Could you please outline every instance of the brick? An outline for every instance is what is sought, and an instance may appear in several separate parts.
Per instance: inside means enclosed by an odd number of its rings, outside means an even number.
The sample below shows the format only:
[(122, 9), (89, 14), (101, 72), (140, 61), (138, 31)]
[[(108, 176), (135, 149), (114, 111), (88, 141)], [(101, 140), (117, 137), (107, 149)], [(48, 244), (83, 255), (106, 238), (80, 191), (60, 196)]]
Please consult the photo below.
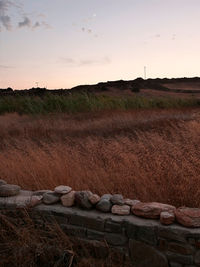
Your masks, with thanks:
[(174, 242), (170, 242), (168, 246), (168, 250), (172, 252), (174, 252), (180, 254), (186, 255), (190, 255), (194, 253), (194, 248), (188, 244), (179, 244)]
[(153, 247), (142, 242), (135, 240), (130, 239), (129, 242), (129, 249), (131, 258), (134, 266), (151, 267), (149, 266), (156, 267), (168, 267), (168, 262), (164, 254), (157, 250)]
[(122, 246), (126, 244), (128, 240), (126, 236), (118, 234), (109, 233), (105, 233), (105, 239), (108, 244), (116, 246), (121, 246), (122, 244)]
[(121, 233), (122, 231), (122, 225), (119, 223), (115, 222), (111, 220), (106, 220), (105, 225), (105, 231), (108, 232), (117, 233)]
[(104, 230), (104, 220), (97, 218), (91, 218), (75, 215), (73, 215), (69, 217), (69, 223), (73, 225), (84, 226), (88, 228), (89, 229), (91, 229), (101, 231), (103, 232)]
[(61, 224), (60, 226), (64, 233), (70, 236), (82, 237), (85, 238), (86, 236), (86, 228), (76, 226), (65, 224)]
[(193, 257), (190, 255), (183, 255), (175, 253), (169, 252), (167, 252), (166, 255), (167, 257), (170, 261), (179, 263), (187, 265), (185, 264), (193, 264)]
[(92, 230), (87, 230), (87, 236), (89, 239), (101, 241), (102, 240), (104, 240), (104, 233), (102, 232), (100, 232)]

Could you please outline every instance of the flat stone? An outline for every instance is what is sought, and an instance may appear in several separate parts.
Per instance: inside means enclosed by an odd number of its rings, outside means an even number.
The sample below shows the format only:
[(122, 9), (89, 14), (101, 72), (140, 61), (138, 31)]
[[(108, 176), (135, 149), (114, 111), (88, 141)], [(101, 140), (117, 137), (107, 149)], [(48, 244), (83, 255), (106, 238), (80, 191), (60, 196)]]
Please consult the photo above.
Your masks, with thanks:
[(200, 250), (198, 250), (195, 255), (194, 260), (195, 264), (198, 266), (200, 266)]
[(191, 255), (193, 254), (195, 250), (194, 247), (188, 244), (184, 244), (173, 242), (169, 242), (168, 245), (168, 251), (173, 252), (184, 255)]
[(91, 203), (91, 204), (96, 205), (100, 200), (100, 196), (96, 194), (92, 194), (92, 195), (88, 197), (88, 198)]
[(101, 200), (97, 203), (96, 208), (97, 209), (103, 212), (109, 212), (111, 211), (112, 205), (111, 201), (105, 198), (102, 199), (101, 197)]
[(151, 246), (145, 244), (145, 243), (138, 241), (134, 240), (130, 240), (129, 243), (130, 254), (133, 264), (133, 266), (144, 267), (151, 267), (149, 266), (156, 267), (169, 267), (168, 262), (165, 256), (160, 252)]
[(120, 194), (115, 194), (110, 198), (110, 202), (111, 201), (113, 205), (124, 205), (124, 203), (123, 196)]
[(124, 199), (124, 204), (127, 205), (132, 206), (137, 205), (135, 204), (142, 202), (138, 200)]
[(71, 190), (72, 192), (72, 188), (68, 186), (62, 185), (55, 187), (54, 191), (57, 193), (62, 194), (66, 194), (70, 192)]
[(70, 191), (68, 194), (64, 194), (61, 198), (61, 202), (63, 206), (68, 207), (72, 207), (75, 203), (75, 191)]
[(43, 203), (47, 204), (48, 205), (54, 204), (58, 202), (59, 202), (60, 198), (60, 195), (54, 192), (46, 192), (48, 193), (44, 193), (43, 198)]
[(43, 196), (39, 196), (33, 195), (30, 200), (30, 204), (29, 205), (30, 207), (34, 207), (42, 203)]
[(122, 246), (126, 244), (128, 240), (128, 238), (126, 236), (118, 234), (112, 233), (105, 233), (105, 239), (108, 244), (116, 246)]
[(17, 185), (5, 184), (4, 184), (0, 186), (0, 197), (6, 197), (18, 195), (20, 192), (21, 187)]
[(200, 227), (200, 209), (196, 208), (179, 207), (175, 212), (176, 220), (182, 225), (186, 227)]
[(0, 186), (3, 185), (7, 184), (7, 182), (5, 180), (1, 179), (0, 180)]
[(111, 211), (113, 214), (120, 215), (129, 215), (130, 213), (130, 206), (126, 205), (121, 205), (123, 206), (119, 205), (113, 205)]
[(165, 225), (169, 225), (174, 223), (175, 219), (175, 217), (174, 213), (170, 212), (161, 212), (160, 217), (160, 222)]
[(178, 262), (176, 263), (184, 264), (184, 266), (188, 265), (193, 264), (193, 256), (191, 255), (183, 255), (175, 253), (169, 252), (167, 252), (166, 255), (169, 260), (173, 262)]
[(83, 208), (84, 209), (91, 209), (93, 207), (90, 201), (89, 200), (89, 196), (90, 196), (93, 194), (89, 191), (77, 191), (75, 194), (75, 200), (79, 207)]
[(33, 192), (33, 196), (42, 196), (46, 193), (48, 193), (52, 192), (53, 194), (53, 191), (51, 190), (38, 190)]
[(133, 214), (134, 214), (138, 216), (146, 218), (157, 219), (160, 217), (160, 213), (164, 211), (173, 212), (177, 209), (173, 206), (166, 204), (159, 203), (155, 202), (147, 203), (140, 202), (133, 206), (131, 210), (132, 210)]

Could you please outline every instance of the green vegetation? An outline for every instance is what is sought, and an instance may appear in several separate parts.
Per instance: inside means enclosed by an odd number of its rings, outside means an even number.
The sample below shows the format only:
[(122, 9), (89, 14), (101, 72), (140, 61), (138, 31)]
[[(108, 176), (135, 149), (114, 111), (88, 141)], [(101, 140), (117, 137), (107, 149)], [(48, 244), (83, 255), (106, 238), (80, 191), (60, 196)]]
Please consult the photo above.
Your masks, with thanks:
[(75, 94), (62, 96), (50, 94), (41, 97), (39, 96), (5, 96), (0, 98), (0, 114), (15, 112), (22, 114), (44, 114), (61, 112), (72, 113), (85, 112), (107, 110), (124, 110), (135, 109), (166, 108), (176, 108), (196, 106), (200, 106), (200, 100), (196, 99), (161, 98), (150, 98), (138, 96), (128, 97), (118, 97), (101, 95), (85, 94)]

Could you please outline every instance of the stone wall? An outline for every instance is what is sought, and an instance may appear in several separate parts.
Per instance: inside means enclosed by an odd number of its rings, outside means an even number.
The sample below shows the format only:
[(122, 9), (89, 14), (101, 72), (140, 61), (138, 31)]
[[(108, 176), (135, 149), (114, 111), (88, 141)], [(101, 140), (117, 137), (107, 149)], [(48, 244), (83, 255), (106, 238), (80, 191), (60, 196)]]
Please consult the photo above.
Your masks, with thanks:
[(173, 267), (186, 266), (184, 267), (200, 266), (200, 228), (193, 229), (184, 227), (176, 223), (169, 225), (163, 225), (159, 220), (153, 219), (147, 219), (136, 216), (132, 214), (123, 216), (113, 214), (109, 212), (105, 213), (94, 209), (84, 210), (78, 207), (65, 207), (60, 203), (49, 205), (42, 203), (33, 207), (30, 205), (34, 192), (21, 190), (16, 196), (4, 197), (0, 197), (0, 213), (12, 216), (16, 215), (21, 209), (29, 213), (31, 217), (36, 224), (44, 225), (48, 223), (56, 222), (66, 234), (87, 242), (91, 242), (97, 248), (102, 257), (106, 256), (108, 248), (113, 249), (131, 259), (133, 266), (140, 267), (148, 266), (149, 267)]

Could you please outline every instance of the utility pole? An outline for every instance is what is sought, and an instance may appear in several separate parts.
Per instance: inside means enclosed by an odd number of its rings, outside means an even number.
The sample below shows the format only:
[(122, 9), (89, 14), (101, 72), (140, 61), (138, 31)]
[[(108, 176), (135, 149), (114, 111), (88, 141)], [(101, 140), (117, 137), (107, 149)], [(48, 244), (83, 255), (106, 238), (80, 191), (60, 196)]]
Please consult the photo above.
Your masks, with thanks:
[(145, 81), (147, 77), (147, 68), (148, 67), (144, 66), (144, 77)]

